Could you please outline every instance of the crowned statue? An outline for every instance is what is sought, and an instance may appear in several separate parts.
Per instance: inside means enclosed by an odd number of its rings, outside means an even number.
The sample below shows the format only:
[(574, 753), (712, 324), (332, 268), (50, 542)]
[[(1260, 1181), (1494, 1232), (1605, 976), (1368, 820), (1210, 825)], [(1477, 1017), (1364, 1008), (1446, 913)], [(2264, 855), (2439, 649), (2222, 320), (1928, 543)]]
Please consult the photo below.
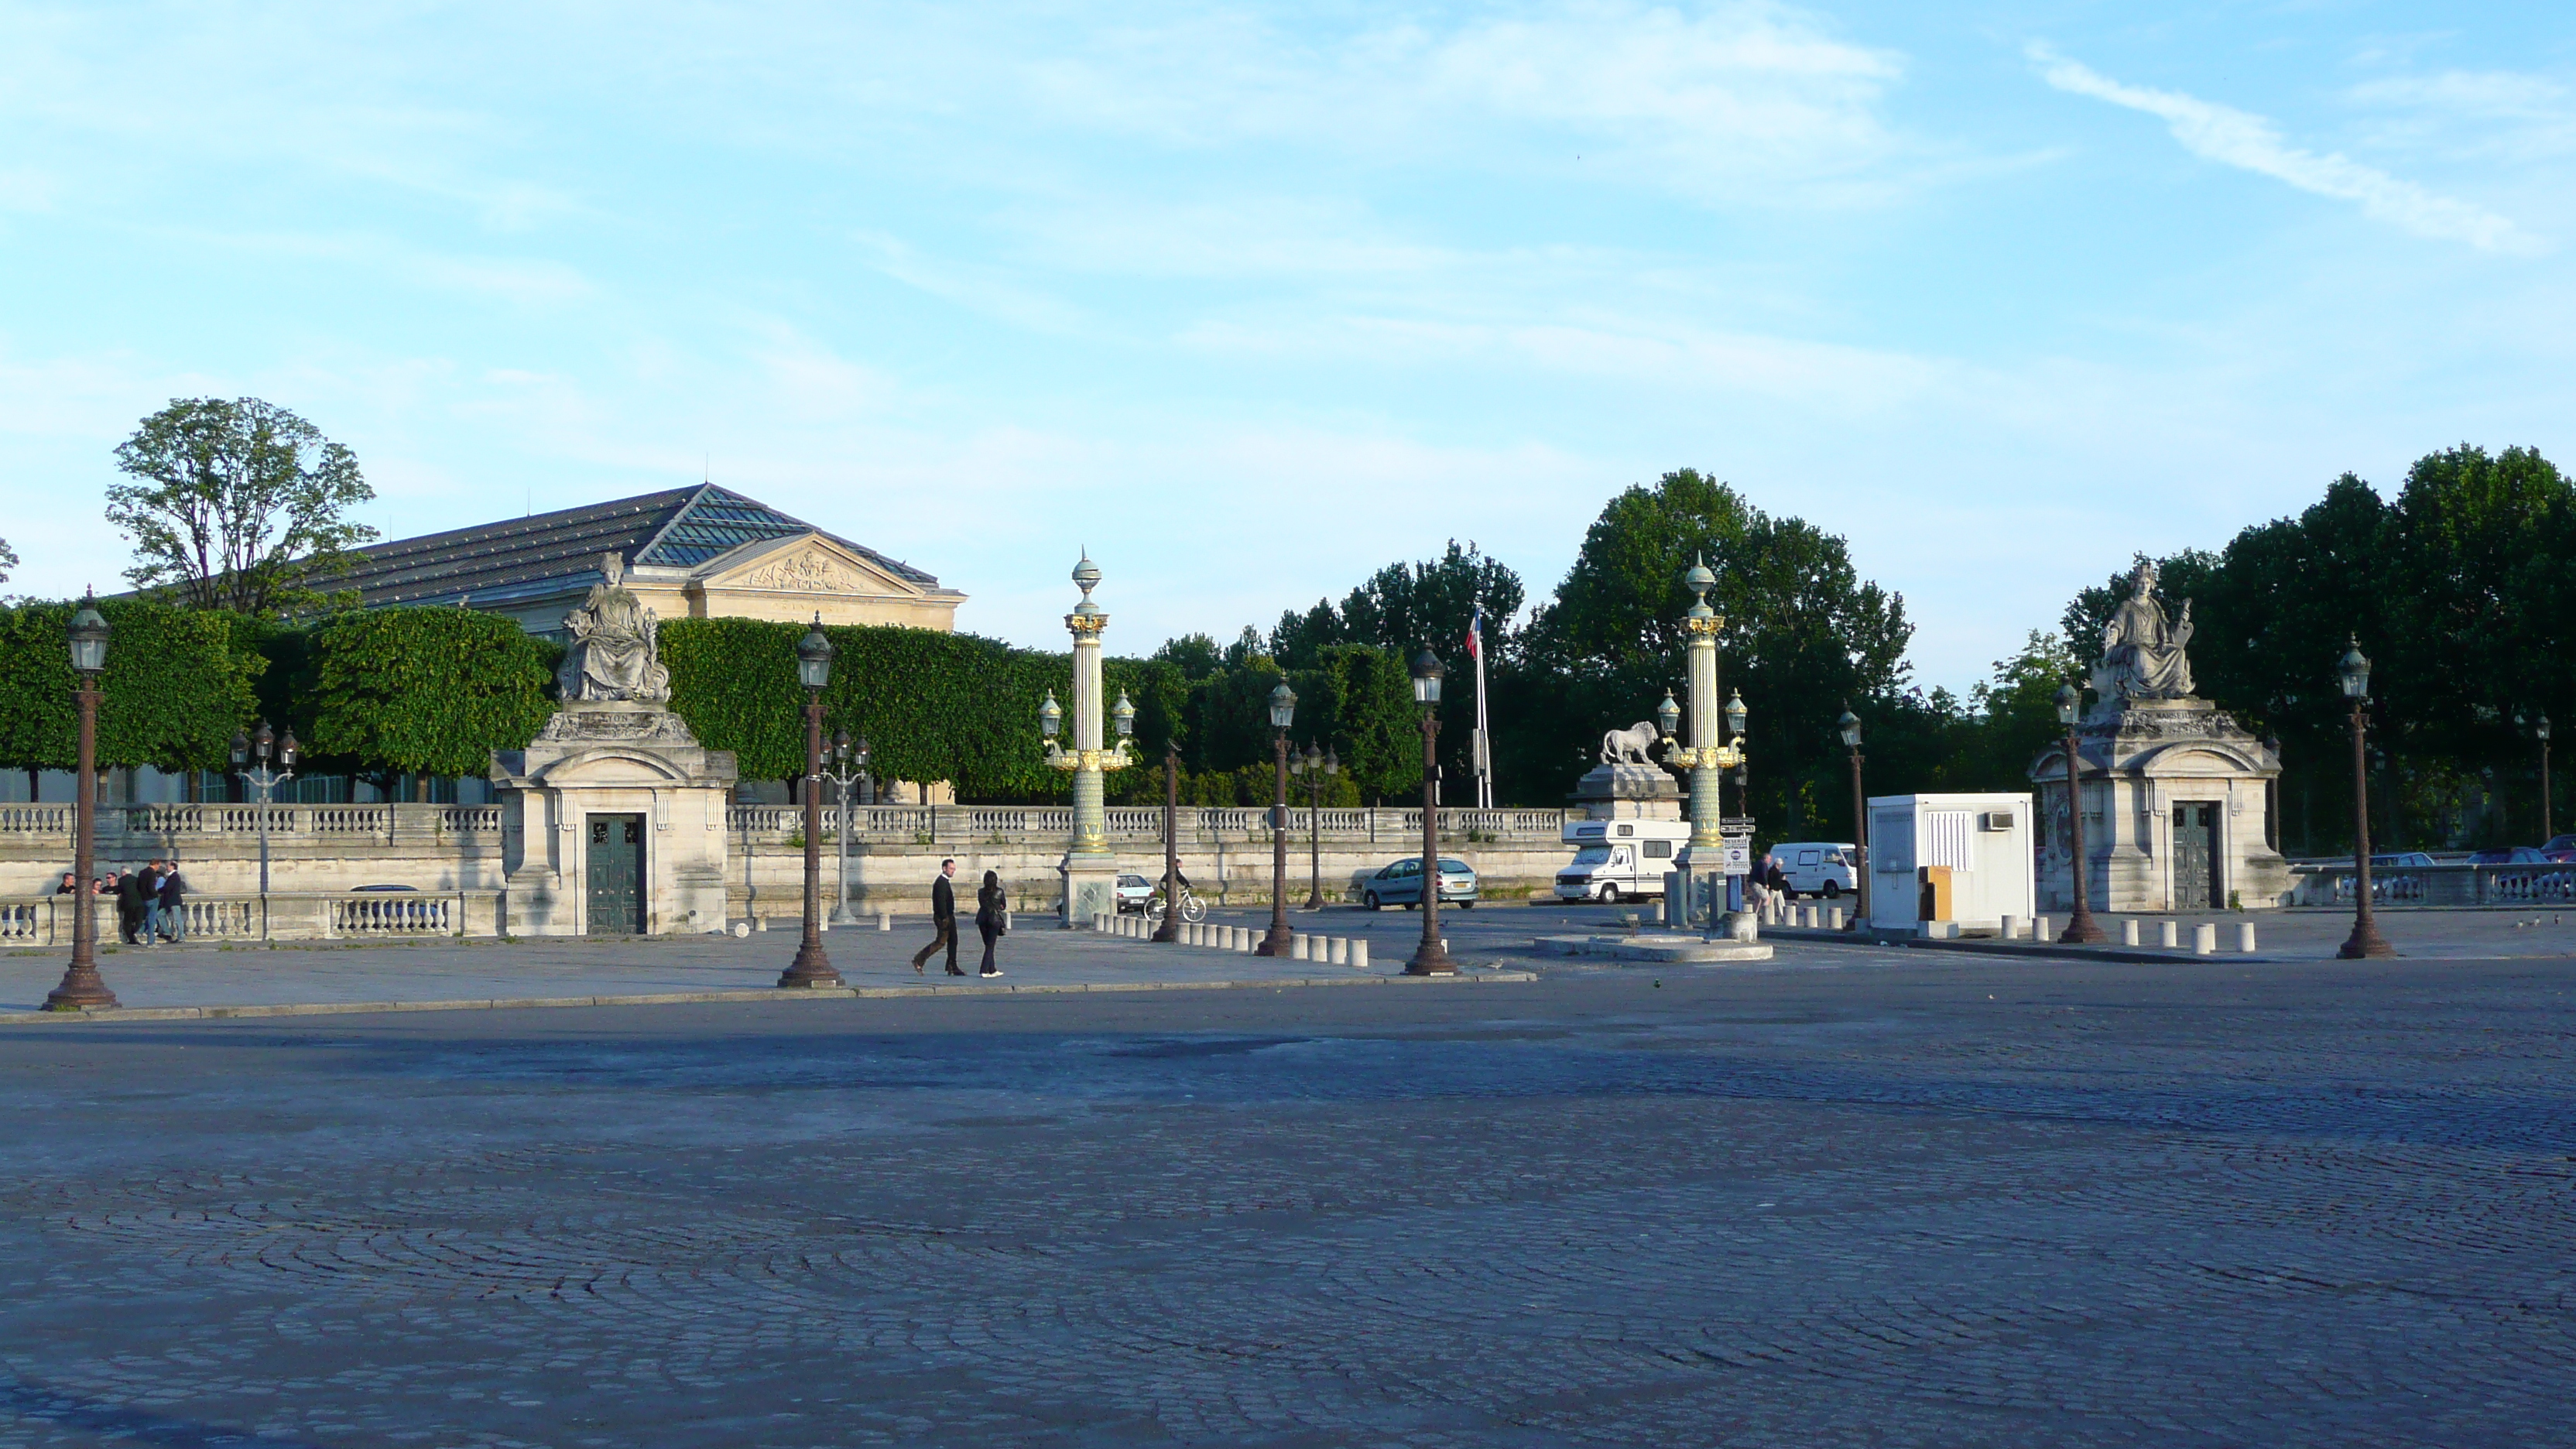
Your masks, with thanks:
[(622, 582), (625, 562), (614, 552), (601, 555), (601, 581), (592, 587), (584, 603), (566, 615), (565, 625), (571, 640), (558, 674), (561, 698), (566, 701), (630, 701), (661, 704), (669, 698), (669, 672), (658, 660), (657, 617)]
[(2158, 575), (2152, 562), (2141, 561), (2131, 576), (2130, 595), (2116, 607), (2104, 627), (2103, 652), (2093, 674), (2092, 685), (2106, 706), (2113, 700), (2170, 700), (2190, 697), (2195, 689), (2185, 650), (2194, 633), (2190, 600), (2184, 599), (2179, 617), (2171, 621), (2153, 595)]

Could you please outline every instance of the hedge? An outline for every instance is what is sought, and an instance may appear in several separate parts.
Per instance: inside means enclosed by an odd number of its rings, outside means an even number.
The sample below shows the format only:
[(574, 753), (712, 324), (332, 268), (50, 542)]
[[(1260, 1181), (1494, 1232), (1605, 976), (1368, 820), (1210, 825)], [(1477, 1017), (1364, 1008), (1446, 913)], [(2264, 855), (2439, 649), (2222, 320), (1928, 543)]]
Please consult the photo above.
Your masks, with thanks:
[[(98, 763), (103, 767), (155, 766), (171, 770), (220, 768), (228, 761), (230, 740), (255, 710), (253, 682), (266, 666), (252, 646), (254, 633), (238, 616), (138, 600), (97, 601), (111, 629), (98, 726)], [(0, 765), (20, 769), (70, 769), (76, 766), (77, 719), (67, 633), (76, 602), (0, 606)]]

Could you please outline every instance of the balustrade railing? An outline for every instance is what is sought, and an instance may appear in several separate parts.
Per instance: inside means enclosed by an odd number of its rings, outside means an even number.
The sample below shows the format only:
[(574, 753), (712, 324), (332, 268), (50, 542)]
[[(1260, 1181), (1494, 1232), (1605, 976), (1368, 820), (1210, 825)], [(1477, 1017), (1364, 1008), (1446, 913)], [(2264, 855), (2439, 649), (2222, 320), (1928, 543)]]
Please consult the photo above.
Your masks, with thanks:
[[(499, 934), (501, 892), (445, 890), (192, 896), (183, 903), (183, 940), (293, 940), (491, 936)], [(72, 897), (0, 897), (0, 947), (67, 947), (72, 933), (75, 907)], [(94, 924), (101, 942), (114, 945), (119, 927), (114, 901), (100, 899)]]
[[(849, 813), (852, 839), (868, 841), (970, 844), (1022, 840), (1041, 845), (1070, 835), (1073, 815), (1068, 806), (853, 806)], [(1420, 837), (1421, 809), (1309, 808), (1290, 806), (1288, 833), (1301, 840), (1311, 831), (1328, 840), (1399, 843)], [(1497, 810), (1443, 810), (1443, 834), (1514, 843), (1556, 843), (1569, 813), (1561, 810)], [(1185, 839), (1241, 838), (1268, 842), (1271, 807), (1180, 807), (1176, 824)], [(802, 830), (802, 807), (781, 805), (737, 806), (728, 810), (728, 828), (739, 835), (793, 836)], [(1107, 835), (1122, 840), (1160, 839), (1164, 812), (1158, 806), (1118, 806), (1105, 811)], [(823, 812), (824, 839), (837, 840), (841, 812), (829, 804)]]
[[(2371, 895), (2374, 906), (2434, 908), (2495, 905), (2576, 903), (2576, 866), (2438, 864), (2372, 868)], [(2356, 874), (2350, 865), (2295, 865), (2292, 904), (2349, 906), (2354, 902)]]

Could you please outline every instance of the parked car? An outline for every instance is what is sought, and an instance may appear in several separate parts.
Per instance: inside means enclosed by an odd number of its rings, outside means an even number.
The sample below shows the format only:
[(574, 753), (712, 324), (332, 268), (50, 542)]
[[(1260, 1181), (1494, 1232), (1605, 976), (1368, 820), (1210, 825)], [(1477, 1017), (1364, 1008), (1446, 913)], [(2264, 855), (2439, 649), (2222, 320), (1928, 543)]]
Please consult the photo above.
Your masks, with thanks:
[(2432, 856), (2424, 852), (2398, 852), (2383, 854), (2374, 854), (2369, 862), (2374, 870), (2428, 867), (2437, 864)]
[(2538, 865), (2552, 863), (2541, 850), (2531, 847), (2507, 847), (2473, 852), (2468, 860), (2472, 866), (2501, 866)]
[[(1402, 905), (1409, 909), (1417, 909), (1422, 899), (1422, 865), (1419, 856), (1394, 861), (1362, 881), (1362, 903), (1372, 912), (1388, 905)], [(1442, 905), (1454, 905), (1471, 910), (1477, 901), (1477, 879), (1471, 867), (1461, 860), (1443, 857), (1439, 862), (1440, 878), (1437, 897)]]
[(1769, 854), (1780, 864), (1790, 896), (1812, 895), (1834, 900), (1846, 892), (1857, 892), (1858, 876), (1851, 863), (1857, 848), (1849, 843), (1798, 842), (1772, 845)]
[(2562, 834), (2554, 836), (2538, 848), (2547, 860), (2553, 863), (2566, 864), (2576, 864), (2576, 834)]
[(1122, 873), (1117, 878), (1115, 888), (1116, 909), (1122, 913), (1145, 913), (1157, 889), (1157, 884), (1138, 874)]

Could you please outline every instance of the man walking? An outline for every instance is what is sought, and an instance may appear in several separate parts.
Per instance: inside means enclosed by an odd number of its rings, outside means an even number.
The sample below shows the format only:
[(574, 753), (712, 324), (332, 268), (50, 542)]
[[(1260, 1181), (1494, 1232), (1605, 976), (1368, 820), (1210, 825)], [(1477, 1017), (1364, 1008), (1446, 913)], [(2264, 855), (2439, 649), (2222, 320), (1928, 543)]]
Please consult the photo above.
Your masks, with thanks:
[(951, 882), (955, 873), (955, 861), (951, 858), (942, 860), (940, 874), (934, 881), (932, 892), (932, 914), (936, 937), (911, 960), (918, 974), (924, 974), (926, 960), (944, 946), (946, 950), (946, 973), (952, 975), (965, 975), (957, 963), (958, 944), (955, 899)]

